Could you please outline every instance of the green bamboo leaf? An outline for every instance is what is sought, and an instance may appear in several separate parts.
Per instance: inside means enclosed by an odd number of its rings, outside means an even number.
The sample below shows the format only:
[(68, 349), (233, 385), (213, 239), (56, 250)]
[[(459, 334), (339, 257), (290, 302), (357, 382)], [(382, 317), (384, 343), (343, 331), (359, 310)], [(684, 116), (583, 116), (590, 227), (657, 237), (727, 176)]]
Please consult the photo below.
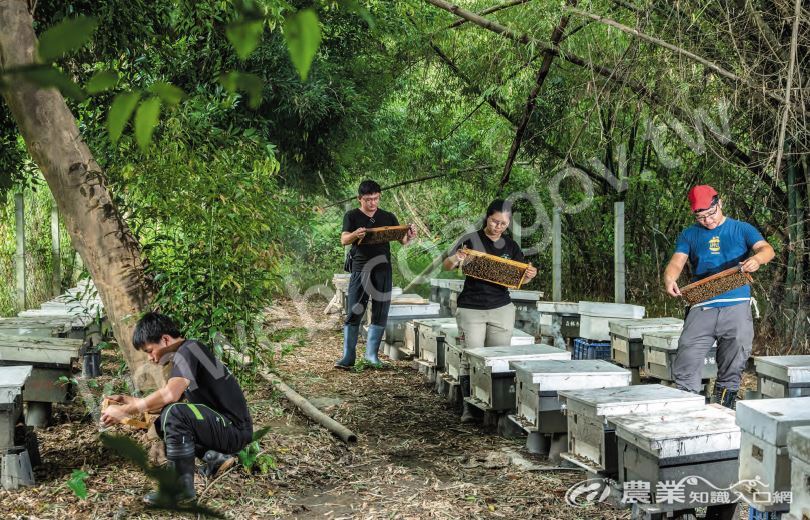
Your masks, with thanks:
[(107, 120), (107, 127), (110, 138), (113, 143), (117, 142), (122, 134), (125, 126), (132, 114), (141, 96), (140, 92), (126, 92), (116, 95), (111, 105)]
[(233, 71), (228, 73), (220, 75), (219, 80), (225, 89), (231, 92), (244, 91), (248, 93), (249, 99), (248, 106), (253, 109), (257, 109), (260, 105), (262, 97), (263, 81), (261, 78), (254, 74)]
[(317, 15), (312, 9), (303, 9), (287, 18), (284, 25), (284, 34), (291, 60), (300, 75), (302, 82), (306, 80), (313, 60), (321, 43), (321, 33)]
[(370, 29), (374, 30), (376, 26), (374, 19), (368, 10), (357, 1), (359, 0), (341, 0), (340, 5), (349, 12), (353, 12), (357, 14), (366, 22)]
[(176, 105), (186, 96), (185, 92), (181, 89), (171, 84), (171, 83), (159, 81), (152, 84), (148, 90), (158, 96), (162, 101), (168, 105)]
[(158, 122), (161, 104), (160, 98), (156, 97), (152, 97), (140, 103), (134, 119), (136, 142), (142, 150), (146, 150), (150, 144), (153, 132)]
[(226, 36), (228, 40), (234, 48), (239, 58), (243, 60), (247, 58), (258, 46), (260, 42), (264, 28), (264, 24), (262, 20), (242, 20), (230, 24), (226, 29)]
[(95, 73), (91, 78), (86, 85), (86, 89), (89, 94), (95, 94), (106, 91), (116, 86), (119, 79), (118, 75), (115, 71), (109, 70), (103, 70)]
[(45, 31), (39, 38), (38, 53), (41, 60), (46, 63), (50, 63), (68, 53), (78, 50), (90, 40), (98, 24), (97, 19), (90, 17), (81, 16), (71, 19), (66, 19)]
[(44, 88), (55, 87), (64, 95), (77, 101), (83, 101), (86, 97), (85, 92), (65, 74), (51, 65), (43, 66), (38, 65), (15, 70), (13, 74), (18, 77)]

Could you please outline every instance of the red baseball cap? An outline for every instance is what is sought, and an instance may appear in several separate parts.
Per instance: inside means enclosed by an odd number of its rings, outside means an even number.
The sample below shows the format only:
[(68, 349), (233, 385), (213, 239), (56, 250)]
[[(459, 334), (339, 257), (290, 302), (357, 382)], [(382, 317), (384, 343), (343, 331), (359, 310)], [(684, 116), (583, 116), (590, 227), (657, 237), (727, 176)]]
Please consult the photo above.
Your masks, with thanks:
[(713, 200), (718, 195), (715, 189), (708, 185), (697, 185), (690, 189), (688, 193), (688, 198), (693, 212), (700, 211), (710, 208)]

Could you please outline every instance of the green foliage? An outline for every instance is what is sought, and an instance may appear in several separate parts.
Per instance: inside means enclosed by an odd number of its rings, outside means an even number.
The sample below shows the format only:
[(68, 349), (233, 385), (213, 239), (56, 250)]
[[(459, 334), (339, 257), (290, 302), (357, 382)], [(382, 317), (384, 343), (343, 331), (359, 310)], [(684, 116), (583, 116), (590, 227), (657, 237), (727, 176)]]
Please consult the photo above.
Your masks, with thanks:
[(284, 33), (291, 59), (299, 74), (302, 81), (306, 81), (310, 68), (321, 42), (321, 33), (318, 18), (314, 11), (310, 9), (304, 9), (288, 17), (284, 25)]
[(259, 467), (262, 473), (266, 473), (270, 468), (275, 469), (275, 461), (269, 454), (265, 457), (261, 452), (259, 441), (270, 431), (271, 427), (264, 427), (254, 432), (251, 442), (237, 454), (240, 462), (246, 471), (251, 472), (255, 464), (259, 463)]
[(96, 72), (87, 83), (85, 87), (89, 94), (97, 94), (114, 88), (117, 84), (120, 76), (113, 70), (101, 70)]
[(114, 99), (110, 108), (107, 119), (107, 128), (110, 140), (115, 143), (119, 140), (127, 123), (140, 99), (140, 93), (136, 92), (124, 92), (117, 95)]
[(161, 101), (159, 97), (155, 96), (141, 102), (135, 115), (134, 126), (136, 141), (141, 150), (145, 150), (151, 142), (153, 133), (158, 121), (161, 105)]
[(226, 28), (226, 36), (236, 51), (239, 59), (244, 60), (256, 49), (260, 42), (264, 27), (264, 22), (260, 20), (245, 19), (231, 24)]
[(219, 80), (226, 90), (233, 93), (240, 91), (247, 92), (249, 97), (248, 105), (251, 109), (255, 109), (259, 108), (262, 98), (262, 91), (264, 84), (261, 78), (255, 74), (232, 71), (220, 76)]
[(64, 20), (50, 28), (40, 35), (38, 45), (38, 53), (41, 60), (46, 63), (50, 63), (67, 54), (78, 50), (89, 42), (98, 24), (97, 19), (90, 17), (80, 16), (78, 17)]
[(72, 472), (70, 477), (67, 482), (67, 486), (71, 489), (76, 496), (82, 500), (86, 500), (88, 493), (85, 481), (90, 475), (86, 472), (75, 468)]

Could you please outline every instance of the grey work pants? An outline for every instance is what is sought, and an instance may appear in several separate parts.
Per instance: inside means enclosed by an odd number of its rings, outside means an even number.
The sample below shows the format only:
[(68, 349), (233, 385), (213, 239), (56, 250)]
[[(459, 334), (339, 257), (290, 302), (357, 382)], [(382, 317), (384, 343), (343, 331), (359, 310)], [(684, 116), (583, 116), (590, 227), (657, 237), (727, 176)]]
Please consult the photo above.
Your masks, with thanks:
[(495, 309), (483, 310), (458, 307), (456, 314), (456, 318), (459, 331), (463, 334), (466, 348), (501, 346), (507, 346), (511, 344), (511, 339), (515, 321), (515, 305), (511, 303)]
[(717, 341), (717, 365), (718, 373), (715, 386), (734, 391), (739, 389), (742, 374), (751, 351), (754, 333), (751, 307), (747, 301), (736, 305), (716, 308), (697, 307), (690, 310), (685, 321), (673, 367), (673, 373), (676, 387), (695, 393), (701, 390), (701, 375), (705, 357), (712, 345)]

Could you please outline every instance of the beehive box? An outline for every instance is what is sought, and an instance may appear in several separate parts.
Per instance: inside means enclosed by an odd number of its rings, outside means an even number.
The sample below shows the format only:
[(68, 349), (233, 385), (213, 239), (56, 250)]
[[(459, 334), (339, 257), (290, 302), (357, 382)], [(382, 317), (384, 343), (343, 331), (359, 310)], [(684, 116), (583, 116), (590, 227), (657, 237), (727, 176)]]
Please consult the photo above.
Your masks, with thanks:
[(800, 426), (792, 428), (788, 434), (787, 445), (791, 462), (791, 493), (790, 514), (796, 520), (804, 520), (810, 517), (810, 426)]
[(443, 348), (441, 351), (443, 357), (439, 360), (439, 352), (438, 344), (447, 332), (458, 332), (457, 325), (455, 318), (432, 319), (430, 324), (426, 326), (420, 326), (418, 331), (419, 335), (419, 359), (429, 364), (439, 366), (439, 370), (444, 370)]
[(610, 421), (615, 417), (631, 414), (645, 414), (663, 412), (673, 413), (678, 411), (700, 409), (706, 405), (702, 396), (662, 385), (652, 384), (599, 389), (567, 390), (559, 391), (559, 397), (563, 404), (567, 418), (568, 430), (568, 453), (562, 456), (566, 459), (591, 471), (615, 476), (618, 468), (617, 444), (614, 425)]
[[(639, 481), (649, 483), (652, 503), (662, 501), (666, 497), (659, 494), (659, 483), (666, 482), (681, 483), (686, 501), (675, 505), (680, 509), (712, 505), (711, 502), (699, 502), (701, 496), (708, 498), (719, 489), (727, 489), (737, 482), (738, 457), (740, 452), (740, 429), (735, 423), (734, 412), (716, 405), (707, 405), (700, 409), (661, 413), (621, 415), (610, 420), (614, 424), (618, 443), (618, 474), (620, 483)], [(700, 478), (688, 479), (683, 477), (696, 476)]]
[(561, 411), (561, 404), (558, 398), (558, 392), (575, 389), (620, 387), (630, 385), (631, 372), (604, 360), (582, 360), (554, 361), (536, 361), (510, 362), (510, 368), (515, 371), (516, 389), (516, 405), (515, 422), (522, 425), (529, 431), (538, 431), (542, 433), (561, 433), (567, 431), (567, 421)]
[[(642, 339), (644, 348), (644, 366), (648, 375), (664, 381), (674, 381), (672, 369), (677, 352), (680, 332), (653, 332), (644, 334)], [(715, 344), (707, 353), (702, 369), (701, 380), (707, 380), (716, 378), (717, 372), (716, 356), (717, 348)]]
[(60, 337), (69, 335), (72, 328), (68, 321), (58, 319), (42, 318), (18, 318), (0, 318), (0, 334), (41, 337)]
[(777, 398), (810, 396), (810, 356), (804, 355), (791, 355), (787, 356), (754, 356), (754, 362), (757, 374), (758, 386), (758, 391), (765, 397)]
[(400, 304), (393, 302), (390, 306), (384, 334), (384, 340), (390, 344), (402, 344), (405, 340), (405, 330), (407, 322), (416, 319), (438, 318), (440, 313), (439, 305), (435, 303), (410, 304)]
[(578, 337), (579, 333), (579, 323), (578, 304), (575, 302), (553, 302), (537, 301), (537, 307), (540, 315), (539, 319), (540, 323), (540, 333), (542, 336), (553, 337), (558, 334), (565, 338), (571, 338)]
[(648, 318), (644, 319), (634, 319), (612, 320), (608, 322), (611, 345), (611, 356), (614, 361), (622, 366), (636, 368), (644, 365), (644, 348), (642, 338), (643, 333), (660, 332), (680, 332), (683, 327), (683, 320), (676, 318)]
[[(445, 373), (452, 379), (461, 381), (463, 377), (469, 376), (469, 361), (465, 353), (467, 349), (462, 341), (458, 337), (458, 331), (454, 331), (446, 334), (444, 346)], [(514, 328), (510, 343), (511, 347), (530, 345), (534, 344), (534, 338), (523, 331)], [(495, 346), (493, 347), (484, 347), (482, 348), (490, 349), (510, 346)]]
[(455, 316), (457, 312), (457, 301), (459, 296), (463, 289), (464, 285), (464, 280), (451, 280), (449, 287), (449, 299), (448, 303), (449, 311), (450, 315)]
[(514, 371), (510, 367), (510, 362), (541, 360), (570, 360), (570, 353), (547, 345), (531, 344), (500, 347), (489, 347), (469, 349), (465, 350), (465, 356), (469, 363), (471, 398), (479, 408), (491, 411), (503, 411), (515, 408), (515, 386)]
[[(742, 439), (740, 451), (739, 480), (749, 481), (740, 491), (753, 501), (755, 494), (785, 492), (790, 490), (791, 464), (787, 442), (788, 434), (791, 428), (799, 426), (810, 426), (810, 397), (738, 401), (736, 411), (737, 425), (742, 429)], [(787, 504), (779, 504), (757, 499), (757, 508), (764, 511), (777, 510), (787, 510)]]
[(456, 323), (455, 318), (417, 318), (406, 323), (405, 334), (404, 349), (418, 358), (419, 354), (420, 327), (426, 327), (428, 329), (435, 326), (443, 326)]
[(447, 317), (452, 316), (450, 308), (450, 284), (452, 280), (448, 279), (434, 279), (436, 284), (441, 317)]
[(23, 399), (27, 402), (34, 402), (51, 403), (64, 401), (67, 395), (68, 385), (60, 384), (58, 380), (60, 376), (71, 377), (72, 373), (71, 368), (74, 361), (78, 360), (83, 341), (76, 339), (0, 335), (0, 366), (31, 365), (33, 369), (24, 390)]
[(31, 374), (33, 368), (29, 365), (0, 367), (0, 452), (14, 446), (14, 439), (15, 427), (23, 409), (23, 400), (22, 393), (25, 385)]
[(511, 300), (515, 307), (515, 327), (525, 331), (535, 337), (540, 335), (540, 313), (537, 307), (538, 300), (543, 297), (543, 293), (539, 291), (535, 291), (511, 289), (509, 291)]
[(645, 311), (644, 307), (635, 305), (597, 302), (580, 301), (578, 304), (578, 314), (580, 315), (579, 332), (579, 337), (594, 340), (610, 340), (609, 322), (622, 319), (639, 319), (644, 317)]

